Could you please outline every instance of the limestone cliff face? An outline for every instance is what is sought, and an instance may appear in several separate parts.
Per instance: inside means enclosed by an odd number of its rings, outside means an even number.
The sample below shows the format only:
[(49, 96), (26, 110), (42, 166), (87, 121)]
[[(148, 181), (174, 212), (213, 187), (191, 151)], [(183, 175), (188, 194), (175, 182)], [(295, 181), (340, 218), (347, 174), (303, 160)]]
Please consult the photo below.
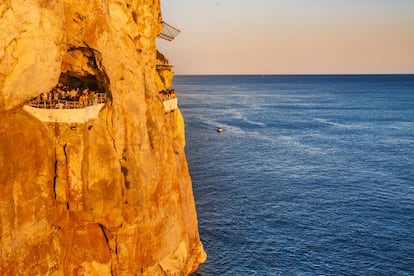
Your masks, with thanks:
[[(165, 114), (158, 91), (171, 85), (172, 71), (161, 73), (155, 69), (157, 58), (155, 37), (161, 31), (159, 0), (90, 0), (36, 0), (28, 1), (6, 0), (0, 2), (0, 240), (0, 275), (185, 275), (196, 269), (206, 256), (199, 239), (195, 207), (184, 149), (184, 125), (179, 109)], [(22, 107), (28, 99), (53, 88), (59, 82), (75, 86), (81, 83), (107, 94), (107, 103), (97, 119), (77, 124), (43, 122), (25, 112)]]

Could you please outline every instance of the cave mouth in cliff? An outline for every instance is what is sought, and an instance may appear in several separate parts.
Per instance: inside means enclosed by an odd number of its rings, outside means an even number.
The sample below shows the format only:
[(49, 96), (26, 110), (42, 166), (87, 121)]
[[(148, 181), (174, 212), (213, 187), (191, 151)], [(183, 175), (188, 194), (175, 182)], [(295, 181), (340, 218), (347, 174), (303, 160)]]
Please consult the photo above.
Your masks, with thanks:
[(109, 79), (101, 63), (102, 58), (99, 52), (89, 47), (70, 47), (67, 51), (62, 60), (61, 70), (61, 74), (59, 78), (59, 83), (69, 87), (82, 89), (87, 88), (91, 90), (106, 94), (107, 98), (112, 99), (109, 87)]
[(106, 92), (104, 87), (98, 83), (97, 77), (93, 75), (81, 76), (74, 76), (67, 73), (62, 73), (59, 79), (59, 83), (61, 83), (72, 88), (77, 88), (81, 89), (88, 88), (91, 90), (96, 91)]

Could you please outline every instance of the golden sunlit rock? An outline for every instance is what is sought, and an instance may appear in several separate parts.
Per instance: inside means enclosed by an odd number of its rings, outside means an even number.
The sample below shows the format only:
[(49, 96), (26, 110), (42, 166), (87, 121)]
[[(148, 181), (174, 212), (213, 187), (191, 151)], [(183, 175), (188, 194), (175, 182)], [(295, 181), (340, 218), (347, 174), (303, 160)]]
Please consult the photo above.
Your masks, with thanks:
[[(172, 86), (173, 70), (155, 70), (160, 61), (157, 57), (155, 38), (161, 30), (160, 2), (151, 0), (109, 1), (54, 0), (21, 1), (7, 0), (0, 3), (0, 237), (0, 275), (185, 275), (195, 270), (206, 257), (199, 238), (196, 212), (184, 148), (184, 123), (179, 109), (165, 112), (159, 91)], [(69, 87), (86, 87), (106, 94), (106, 103), (97, 118), (93, 116), (83, 123), (63, 122), (48, 122), (31, 115), (22, 108), (28, 101), (61, 85)]]

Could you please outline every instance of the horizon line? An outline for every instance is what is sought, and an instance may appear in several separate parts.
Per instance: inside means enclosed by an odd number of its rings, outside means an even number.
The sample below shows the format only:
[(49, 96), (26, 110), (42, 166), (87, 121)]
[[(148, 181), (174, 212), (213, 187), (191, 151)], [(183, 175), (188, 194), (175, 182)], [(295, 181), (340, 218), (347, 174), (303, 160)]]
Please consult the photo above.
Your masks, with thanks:
[(188, 73), (182, 73), (174, 74), (174, 76), (244, 76), (242, 75), (249, 76), (382, 76), (409, 76), (414, 75), (414, 71), (413, 73), (263, 73), (216, 73), (218, 74), (212, 73), (203, 73), (205, 74), (199, 73), (194, 74)]

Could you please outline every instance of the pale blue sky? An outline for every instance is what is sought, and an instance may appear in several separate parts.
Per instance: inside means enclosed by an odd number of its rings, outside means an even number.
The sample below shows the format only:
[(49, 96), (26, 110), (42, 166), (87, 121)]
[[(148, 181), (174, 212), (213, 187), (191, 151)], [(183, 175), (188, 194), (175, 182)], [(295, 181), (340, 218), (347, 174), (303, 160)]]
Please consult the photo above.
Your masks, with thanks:
[(160, 51), (165, 54), (175, 69), (176, 74), (279, 74), (302, 73), (414, 73), (414, 0), (237, 0), (161, 0), (163, 19), (181, 29), (179, 36), (171, 43), (157, 39), (157, 45)]

